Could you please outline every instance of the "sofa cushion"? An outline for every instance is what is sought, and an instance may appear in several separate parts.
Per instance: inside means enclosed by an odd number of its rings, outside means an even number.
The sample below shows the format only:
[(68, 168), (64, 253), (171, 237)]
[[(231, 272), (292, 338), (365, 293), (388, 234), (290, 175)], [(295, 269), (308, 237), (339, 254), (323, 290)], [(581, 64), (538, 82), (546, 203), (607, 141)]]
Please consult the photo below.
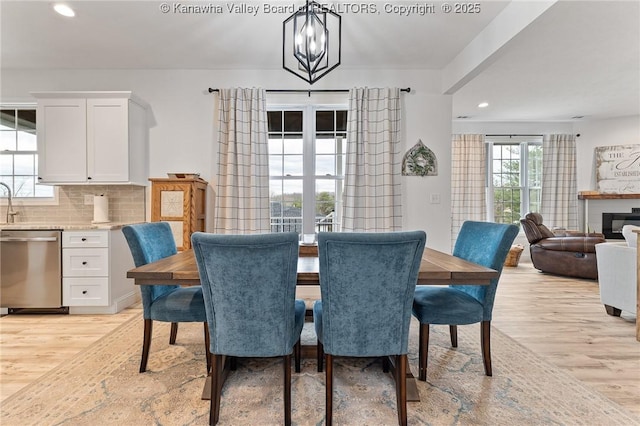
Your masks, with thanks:
[(624, 225), (622, 229), (622, 234), (624, 237), (629, 247), (636, 248), (637, 248), (637, 242), (638, 234), (632, 231), (636, 230), (640, 230), (640, 226), (630, 225)]

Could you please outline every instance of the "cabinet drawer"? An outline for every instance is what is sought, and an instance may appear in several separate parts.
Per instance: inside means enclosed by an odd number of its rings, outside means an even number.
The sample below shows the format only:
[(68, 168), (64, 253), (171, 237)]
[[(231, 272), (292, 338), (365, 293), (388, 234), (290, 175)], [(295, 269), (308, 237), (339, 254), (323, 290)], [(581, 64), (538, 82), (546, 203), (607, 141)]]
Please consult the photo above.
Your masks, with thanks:
[(63, 249), (63, 277), (81, 277), (94, 276), (92, 277), (102, 276), (107, 277), (109, 268), (108, 255), (108, 248), (93, 248), (89, 249)]
[(108, 232), (102, 231), (84, 231), (80, 232), (70, 231), (66, 231), (62, 233), (62, 244), (63, 248), (79, 248), (86, 247), (90, 248), (95, 247), (108, 247)]
[(108, 295), (109, 285), (108, 278), (63, 278), (63, 306), (108, 306)]

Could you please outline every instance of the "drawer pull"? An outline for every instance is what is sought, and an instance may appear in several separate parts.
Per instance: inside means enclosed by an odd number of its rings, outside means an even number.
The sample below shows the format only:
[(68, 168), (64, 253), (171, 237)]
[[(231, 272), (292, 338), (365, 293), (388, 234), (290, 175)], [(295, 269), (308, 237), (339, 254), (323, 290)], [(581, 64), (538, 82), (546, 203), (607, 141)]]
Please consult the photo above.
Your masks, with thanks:
[(82, 293), (83, 294), (87, 294), (87, 290), (83, 290)]
[(87, 261), (83, 261), (82, 264), (83, 265), (87, 265), (88, 262)]
[(83, 242), (85, 242), (87, 239), (84, 237), (82, 237), (81, 240)]

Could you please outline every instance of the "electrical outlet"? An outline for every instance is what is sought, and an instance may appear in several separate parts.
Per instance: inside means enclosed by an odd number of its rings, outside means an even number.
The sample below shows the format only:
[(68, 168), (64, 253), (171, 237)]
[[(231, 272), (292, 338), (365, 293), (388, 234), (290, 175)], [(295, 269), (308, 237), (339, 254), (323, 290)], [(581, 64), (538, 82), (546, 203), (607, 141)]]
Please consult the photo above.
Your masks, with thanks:
[(430, 200), (431, 204), (440, 204), (440, 194), (438, 193), (434, 193), (430, 195)]
[(92, 195), (84, 195), (84, 205), (93, 205), (94, 203), (94, 196)]

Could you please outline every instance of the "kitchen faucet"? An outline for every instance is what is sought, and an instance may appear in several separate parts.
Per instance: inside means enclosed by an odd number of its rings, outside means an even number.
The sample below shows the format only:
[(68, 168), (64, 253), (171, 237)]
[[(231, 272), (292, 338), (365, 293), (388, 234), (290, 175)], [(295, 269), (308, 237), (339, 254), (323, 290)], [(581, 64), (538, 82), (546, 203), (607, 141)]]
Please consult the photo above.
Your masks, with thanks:
[(5, 187), (6, 189), (8, 202), (7, 203), (7, 210), (6, 223), (14, 223), (15, 217), (18, 213), (18, 212), (13, 211), (12, 200), (12, 194), (11, 190), (9, 186), (3, 182), (0, 182), (0, 185)]

